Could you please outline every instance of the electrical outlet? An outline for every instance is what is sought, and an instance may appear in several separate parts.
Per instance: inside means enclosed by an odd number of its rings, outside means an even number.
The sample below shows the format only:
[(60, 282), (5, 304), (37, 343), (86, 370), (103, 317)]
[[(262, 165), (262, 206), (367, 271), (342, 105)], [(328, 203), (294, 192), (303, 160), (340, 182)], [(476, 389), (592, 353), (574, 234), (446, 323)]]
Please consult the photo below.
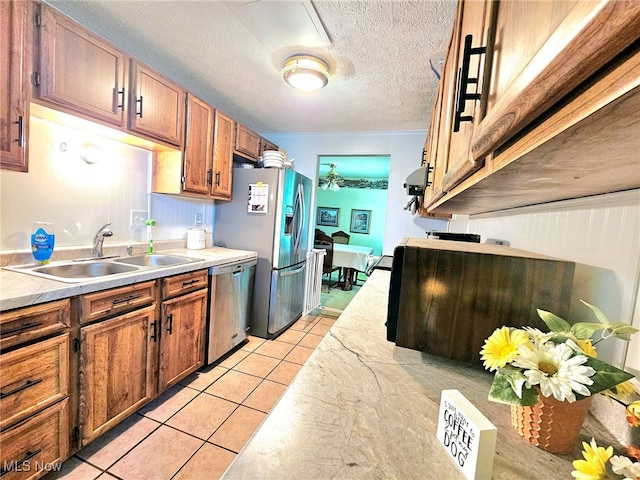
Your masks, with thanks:
[(145, 222), (148, 217), (148, 212), (140, 210), (131, 210), (130, 221), (130, 227), (145, 227)]
[(194, 224), (194, 225), (198, 226), (203, 224), (203, 214), (201, 213), (195, 213)]

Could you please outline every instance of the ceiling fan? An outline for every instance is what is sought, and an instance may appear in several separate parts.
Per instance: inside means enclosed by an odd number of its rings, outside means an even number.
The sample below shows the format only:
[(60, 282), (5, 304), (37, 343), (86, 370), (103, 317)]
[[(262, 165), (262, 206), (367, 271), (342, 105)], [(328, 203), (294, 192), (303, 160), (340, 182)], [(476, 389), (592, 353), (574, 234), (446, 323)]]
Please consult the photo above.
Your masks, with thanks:
[(324, 191), (328, 189), (332, 191), (337, 192), (341, 187), (337, 184), (337, 180), (341, 178), (340, 177), (335, 170), (338, 164), (334, 163), (328, 164), (321, 164), (324, 165), (329, 165), (330, 169), (325, 177), (326, 182), (321, 185), (321, 187)]

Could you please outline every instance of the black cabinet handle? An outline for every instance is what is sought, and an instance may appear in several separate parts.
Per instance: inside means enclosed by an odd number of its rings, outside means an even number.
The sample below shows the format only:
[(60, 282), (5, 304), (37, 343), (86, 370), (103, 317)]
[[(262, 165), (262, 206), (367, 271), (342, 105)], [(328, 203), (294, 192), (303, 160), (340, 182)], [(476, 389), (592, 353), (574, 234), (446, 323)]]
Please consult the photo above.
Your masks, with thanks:
[(120, 89), (117, 93), (117, 94), (120, 98), (120, 102), (117, 106), (118, 109), (119, 107), (122, 111), (124, 109), (125, 97), (125, 88), (123, 87), (121, 91)]
[(136, 99), (136, 103), (139, 104), (139, 109), (136, 109), (136, 115), (140, 117), (141, 119), (143, 116), (143, 96), (141, 95), (139, 99)]
[(220, 177), (220, 172), (218, 172), (220, 171), (216, 172), (216, 186), (220, 186), (220, 181), (221, 175)]
[(42, 382), (42, 378), (34, 380), (28, 380), (22, 385), (12, 390), (5, 392), (1, 392), (0, 395), (0, 399), (3, 399), (19, 392), (36, 385)]
[(126, 297), (121, 298), (117, 299), (114, 299), (112, 303), (113, 305), (117, 305), (123, 303), (125, 303), (138, 298), (140, 297), (140, 294), (133, 294)]
[[(453, 131), (458, 133), (461, 122), (473, 121), (473, 116), (469, 115), (464, 115), (465, 105), (467, 100), (471, 100), (476, 101), (481, 99), (481, 94), (477, 93), (477, 88), (479, 81), (478, 77), (473, 78), (469, 77), (470, 60), (472, 55), (480, 55), (486, 53), (486, 47), (472, 47), (472, 35), (466, 35), (464, 45), (462, 66), (458, 69), (458, 75), (455, 106), (454, 126)], [(467, 90), (470, 84), (476, 84), (476, 93), (468, 93)]]
[(199, 280), (197, 280), (193, 279), (195, 280), (186, 281), (182, 283), (183, 288), (185, 287), (189, 287), (199, 282)]
[(213, 184), (212, 183), (212, 171), (210, 168), (207, 172), (206, 184), (209, 185)]
[(33, 452), (29, 451), (26, 452), (24, 457), (20, 460), (11, 462), (7, 461), (3, 462), (4, 466), (0, 472), (0, 477), (1, 477), (10, 472), (16, 470), (32, 458), (39, 454), (43, 450), (39, 448)]
[(17, 143), (19, 147), (24, 147), (25, 132), (24, 131), (24, 120), (23, 116), (19, 116), (17, 122), (15, 122), (18, 126), (18, 134)]
[(14, 334), (26, 330), (37, 327), (42, 325), (42, 323), (40, 322), (27, 322), (18, 327), (16, 327), (12, 329), (7, 330), (3, 330), (2, 333), (4, 335)]
[(173, 320), (173, 314), (169, 314), (167, 317), (168, 323), (167, 331), (170, 335), (172, 334)]
[(152, 339), (154, 343), (155, 342), (157, 341), (157, 323), (156, 321), (152, 321), (151, 324), (153, 329), (153, 333), (151, 337), (151, 341)]

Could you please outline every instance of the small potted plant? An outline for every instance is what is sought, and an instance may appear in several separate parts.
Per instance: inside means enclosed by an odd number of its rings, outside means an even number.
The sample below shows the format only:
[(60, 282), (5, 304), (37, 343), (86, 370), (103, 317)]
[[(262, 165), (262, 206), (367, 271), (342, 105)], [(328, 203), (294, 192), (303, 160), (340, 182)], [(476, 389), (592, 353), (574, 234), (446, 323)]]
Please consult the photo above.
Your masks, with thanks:
[(592, 310), (599, 322), (580, 322), (572, 325), (550, 312), (538, 309), (538, 314), (550, 331), (543, 332), (535, 328), (527, 327), (521, 328), (503, 327), (496, 329), (486, 340), (480, 353), (485, 368), (496, 373), (488, 396), (490, 400), (512, 405), (512, 423), (517, 432), (535, 445), (551, 452), (565, 454), (571, 452), (576, 444), (581, 427), (589, 407), (591, 395), (604, 392), (630, 379), (634, 376), (596, 358), (596, 345), (607, 338), (612, 337), (628, 340), (638, 330), (626, 324), (610, 322), (598, 308), (582, 301), (588, 307)]

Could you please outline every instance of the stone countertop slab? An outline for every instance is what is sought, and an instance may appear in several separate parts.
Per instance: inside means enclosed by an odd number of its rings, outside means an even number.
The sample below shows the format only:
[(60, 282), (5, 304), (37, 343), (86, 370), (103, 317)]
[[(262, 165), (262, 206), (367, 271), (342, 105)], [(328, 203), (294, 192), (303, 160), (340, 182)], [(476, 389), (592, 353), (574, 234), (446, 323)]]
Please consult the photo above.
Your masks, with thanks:
[(197, 250), (189, 250), (185, 248), (174, 248), (167, 250), (155, 250), (155, 253), (174, 253), (202, 260), (184, 264), (145, 269), (123, 274), (105, 276), (76, 283), (69, 283), (57, 281), (0, 268), (0, 310), (7, 310), (51, 301), (74, 296), (145, 281), (229, 263), (250, 259), (257, 257), (257, 252), (217, 247), (212, 247), (207, 249)]
[[(283, 396), (225, 473), (223, 480), (245, 479), (417, 479), (452, 480), (465, 478), (436, 438), (441, 390), (457, 389), (499, 428), (492, 478), (502, 480), (571, 479), (572, 460), (582, 458), (580, 444), (570, 456), (555, 455), (534, 447), (517, 435), (510, 423), (510, 407), (486, 400), (493, 375), (479, 367), (444, 359), (401, 347), (387, 341), (385, 325), (390, 272), (375, 270), (300, 371)], [(593, 435), (600, 441), (615, 445), (615, 438), (594, 418), (589, 415), (582, 431), (582, 440), (588, 441)]]

